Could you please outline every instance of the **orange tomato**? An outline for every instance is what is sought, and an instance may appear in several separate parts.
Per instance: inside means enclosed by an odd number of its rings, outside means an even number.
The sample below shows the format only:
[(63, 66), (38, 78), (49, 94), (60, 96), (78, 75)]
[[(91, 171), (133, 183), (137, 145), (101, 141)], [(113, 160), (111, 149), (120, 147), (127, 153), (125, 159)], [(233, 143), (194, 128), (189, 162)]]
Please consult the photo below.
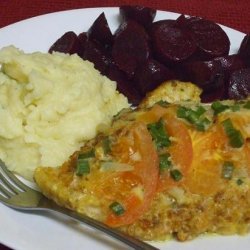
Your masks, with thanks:
[(193, 148), (193, 158), (194, 160), (190, 169), (187, 176), (185, 184), (188, 189), (193, 193), (205, 195), (211, 195), (215, 193), (219, 189), (222, 182), (221, 173), (222, 169), (221, 168), (223, 164), (224, 160), (223, 151), (224, 145), (227, 144), (227, 139), (225, 135), (219, 126), (214, 129), (202, 133), (194, 131), (192, 136)]
[(147, 123), (152, 123), (156, 122), (161, 118), (163, 118), (166, 125), (166, 130), (169, 135), (172, 139), (172, 142), (167, 151), (170, 155), (174, 166), (176, 166), (183, 175), (183, 179), (177, 182), (172, 179), (170, 175), (169, 171), (163, 172), (160, 175), (158, 183), (158, 191), (161, 191), (175, 185), (178, 185), (184, 181), (187, 172), (191, 165), (193, 157), (192, 143), (191, 138), (189, 134), (187, 125), (180, 119), (176, 117), (176, 106), (163, 107), (159, 105), (154, 105), (150, 110), (139, 117), (139, 121), (140, 120)]
[(193, 157), (193, 151), (191, 138), (187, 127), (181, 119), (176, 118), (175, 113), (175, 109), (168, 109), (168, 110), (163, 117), (166, 125), (166, 129), (168, 133), (172, 139), (172, 142), (167, 151), (170, 153), (172, 163), (182, 173), (183, 177), (180, 181), (176, 181), (171, 178), (169, 172), (161, 173), (158, 185), (158, 192), (173, 186), (180, 185), (186, 177), (188, 171), (192, 163)]
[[(123, 163), (127, 163), (133, 166), (135, 170), (118, 174), (110, 181), (105, 183), (104, 185), (107, 190), (106, 195), (115, 194), (112, 198), (122, 204), (125, 210), (125, 212), (121, 215), (117, 215), (110, 211), (105, 222), (110, 226), (115, 227), (132, 223), (144, 213), (148, 209), (156, 191), (159, 172), (159, 166), (158, 156), (156, 151), (150, 134), (149, 133), (145, 124), (137, 121), (132, 127), (124, 129), (117, 140), (117, 141), (112, 147), (112, 155), (122, 160)], [(133, 191), (138, 186), (142, 191), (142, 198)], [(134, 154), (140, 155), (137, 160), (130, 156)], [(119, 192), (114, 192), (115, 189)], [(111, 182), (111, 185), (107, 184)]]

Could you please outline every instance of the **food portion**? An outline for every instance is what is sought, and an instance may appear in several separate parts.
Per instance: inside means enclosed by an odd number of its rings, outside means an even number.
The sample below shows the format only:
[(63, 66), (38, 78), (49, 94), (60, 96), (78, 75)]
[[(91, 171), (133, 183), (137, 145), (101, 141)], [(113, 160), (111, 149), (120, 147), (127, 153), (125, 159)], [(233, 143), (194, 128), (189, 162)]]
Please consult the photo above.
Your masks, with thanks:
[(11, 170), (29, 179), (33, 178), (34, 169), (39, 166), (58, 167), (65, 161), (88, 140), (94, 137), (99, 132), (108, 128), (113, 116), (122, 109), (129, 107), (126, 97), (116, 91), (116, 83), (99, 73), (90, 62), (84, 61), (76, 55), (68, 55), (60, 53), (47, 54), (39, 53), (26, 54), (13, 46), (0, 49), (0, 63), (1, 67), (0, 76), (0, 157)]
[(245, 37), (237, 54), (229, 55), (230, 43), (227, 35), (221, 27), (213, 22), (199, 17), (189, 17), (181, 15), (175, 20), (154, 21), (156, 10), (139, 6), (120, 6), (121, 23), (112, 34), (104, 13), (100, 14), (88, 30), (78, 34), (71, 31), (65, 33), (50, 48), (48, 54), (36, 53), (26, 54), (14, 47), (8, 47), (0, 50), (0, 157), (11, 170), (29, 179), (34, 178), (44, 195), (60, 205), (89, 216), (143, 240), (162, 240), (173, 237), (181, 241), (189, 240), (206, 233), (231, 234), (244, 234), (250, 231), (250, 93), (249, 34)]
[[(163, 92), (171, 97), (173, 89), (186, 92), (183, 83), (178, 82), (164, 84), (155, 90), (155, 96), (150, 94), (140, 107), (136, 109), (126, 109), (120, 112), (114, 119), (110, 129), (87, 142), (81, 149), (77, 151), (59, 168), (37, 168), (34, 177), (38, 185), (46, 196), (55, 201), (60, 205), (87, 215), (144, 240), (163, 240), (172, 236), (182, 241), (189, 240), (205, 233), (232, 234), (243, 234), (249, 232), (250, 204), (250, 101), (216, 101), (211, 104), (189, 101), (187, 95), (194, 96), (200, 91), (196, 86), (189, 83), (189, 89), (186, 96), (180, 95), (179, 101), (171, 104), (161, 99), (159, 93)], [(167, 92), (167, 84), (171, 86)]]
[(112, 80), (117, 81), (118, 90), (128, 97), (130, 103), (138, 105), (147, 93), (155, 89), (163, 82), (169, 80), (177, 80), (187, 82), (193, 82), (203, 90), (201, 98), (202, 102), (211, 102), (216, 100), (233, 99), (245, 99), (250, 93), (250, 57), (249, 53), (250, 49), (249, 34), (244, 38), (238, 52), (233, 50), (233, 55), (229, 55), (230, 47), (229, 37), (221, 26), (211, 21), (201, 17), (180, 15), (176, 20), (169, 19), (157, 20), (157, 10), (142, 6), (132, 6), (124, 5), (119, 7), (118, 17), (121, 22), (112, 34), (104, 12), (100, 14), (88, 29), (79, 34), (69, 31), (62, 35), (51, 47), (49, 51), (59, 51), (67, 53), (76, 53), (84, 59), (91, 61), (100, 72)]

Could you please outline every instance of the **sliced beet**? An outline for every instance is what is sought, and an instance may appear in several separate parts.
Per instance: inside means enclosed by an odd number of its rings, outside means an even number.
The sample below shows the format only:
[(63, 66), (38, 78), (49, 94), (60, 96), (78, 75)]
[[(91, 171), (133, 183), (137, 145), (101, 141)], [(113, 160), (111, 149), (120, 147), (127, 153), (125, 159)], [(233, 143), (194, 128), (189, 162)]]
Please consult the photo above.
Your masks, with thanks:
[(197, 62), (192, 62), (186, 63), (183, 67), (184, 70), (187, 78), (185, 79), (194, 83), (200, 87), (205, 91), (211, 91), (215, 89), (220, 88), (224, 83), (224, 73), (221, 65), (220, 62), (214, 61), (195, 61)]
[(87, 32), (89, 39), (94, 40), (96, 40), (104, 45), (111, 45), (113, 41), (113, 36), (110, 29), (105, 15), (103, 11), (94, 22)]
[(139, 23), (145, 27), (149, 27), (153, 21), (156, 15), (156, 10), (148, 7), (140, 6), (136, 6), (124, 5), (119, 8), (120, 14), (123, 20), (123, 21), (127, 21), (131, 19)]
[(175, 23), (176, 27), (178, 27), (184, 29), (186, 29), (190, 23), (191, 23), (198, 20), (202, 19), (201, 17), (193, 16), (186, 16), (183, 14), (181, 14), (176, 20), (176, 25)]
[(80, 54), (80, 43), (78, 37), (73, 31), (68, 31), (70, 32), (67, 32), (63, 35), (50, 47), (49, 52), (49, 53), (53, 53), (51, 52), (55, 51), (63, 53), (73, 54), (75, 53)]
[(88, 39), (87, 33), (85, 32), (83, 32), (78, 35), (78, 39), (80, 44), (80, 54), (78, 54), (82, 57), (84, 53), (86, 45), (86, 43)]
[(138, 105), (141, 101), (142, 99), (142, 95), (140, 95), (136, 88), (133, 86), (132, 82), (127, 79), (125, 73), (124, 73), (117, 68), (116, 66), (112, 65), (109, 69), (108, 75), (106, 76), (112, 80), (117, 82), (117, 87), (118, 91), (125, 95), (128, 99), (129, 102), (134, 105)]
[(143, 62), (149, 57), (150, 53), (149, 45), (148, 40), (148, 36), (144, 28), (139, 24), (134, 21), (130, 20), (130, 21), (123, 23), (116, 32), (113, 46), (112, 51), (112, 55), (115, 65), (126, 74), (128, 78), (132, 78), (134, 75), (137, 66)]
[(230, 74), (234, 71), (243, 68), (247, 67), (246, 66), (244, 62), (240, 56), (236, 54), (231, 55), (222, 57), (220, 57), (215, 58), (212, 60), (220, 62), (221, 65), (223, 70), (228, 74)]
[(109, 65), (111, 64), (111, 60), (112, 61), (110, 56), (103, 46), (97, 42), (89, 40), (87, 40), (85, 44), (85, 49), (83, 55), (82, 53), (82, 58), (85, 60), (89, 60), (89, 61), (94, 63), (94, 67), (98, 70), (103, 74), (105, 75), (107, 73)]
[(172, 79), (175, 79), (174, 73), (162, 64), (152, 59), (148, 59), (148, 60), (141, 64), (137, 69), (135, 75), (134, 82), (137, 88), (142, 95), (145, 96), (147, 92), (151, 91), (165, 81)]
[(247, 98), (250, 94), (250, 68), (244, 68), (246, 69), (241, 69), (236, 71), (231, 74), (229, 81), (228, 95), (230, 99), (243, 99)]
[(209, 60), (215, 57), (223, 56), (228, 55), (230, 47), (230, 42), (228, 37), (224, 30), (217, 24), (212, 21), (204, 19), (197, 19), (190, 22), (189, 22), (187, 27), (190, 31), (190, 33), (193, 37), (199, 49), (199, 53), (197, 55), (199, 59), (204, 60)]
[(151, 30), (152, 38), (151, 36), (154, 53), (157, 59), (162, 62), (170, 65), (182, 62), (188, 59), (192, 55), (193, 55), (196, 49), (196, 45), (191, 37), (184, 31), (176, 27), (172, 26), (170, 22), (162, 22), (154, 26), (154, 30)]
[(225, 99), (225, 87), (222, 83), (221, 86), (216, 88), (211, 91), (204, 91), (201, 95), (201, 102), (205, 103), (209, 103), (213, 102), (217, 100), (221, 100)]
[(243, 39), (240, 46), (238, 53), (244, 60), (247, 65), (250, 66), (250, 34), (247, 34)]
[(163, 19), (165, 20), (160, 20), (152, 23), (148, 29), (148, 33), (150, 37), (155, 36), (155, 31), (156, 33), (159, 27), (164, 25), (166, 27), (171, 27), (175, 26), (176, 22), (175, 20), (171, 19)]

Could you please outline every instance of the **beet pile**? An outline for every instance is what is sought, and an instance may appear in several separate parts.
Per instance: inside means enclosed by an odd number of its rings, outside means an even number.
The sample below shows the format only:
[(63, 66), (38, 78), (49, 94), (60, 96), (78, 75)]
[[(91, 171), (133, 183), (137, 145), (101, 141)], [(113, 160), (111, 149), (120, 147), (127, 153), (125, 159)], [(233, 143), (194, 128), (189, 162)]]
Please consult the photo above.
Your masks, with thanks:
[(78, 35), (71, 31), (67, 32), (52, 45), (48, 52), (58, 51), (71, 54), (76, 53), (85, 60), (91, 61), (102, 74), (117, 82), (118, 90), (128, 97), (130, 102), (137, 105), (146, 94), (165, 81), (174, 79), (193, 82), (203, 89), (202, 102), (209, 102), (224, 99), (243, 99), (250, 95), (250, 35), (245, 36), (237, 54), (229, 55), (230, 43), (228, 36), (219, 25), (211, 21), (198, 17), (188, 17), (181, 15), (175, 20), (164, 20), (153, 22), (157, 11), (148, 7), (136, 6), (122, 6), (119, 9), (122, 22), (113, 35), (110, 29), (104, 13), (101, 13), (88, 30)]

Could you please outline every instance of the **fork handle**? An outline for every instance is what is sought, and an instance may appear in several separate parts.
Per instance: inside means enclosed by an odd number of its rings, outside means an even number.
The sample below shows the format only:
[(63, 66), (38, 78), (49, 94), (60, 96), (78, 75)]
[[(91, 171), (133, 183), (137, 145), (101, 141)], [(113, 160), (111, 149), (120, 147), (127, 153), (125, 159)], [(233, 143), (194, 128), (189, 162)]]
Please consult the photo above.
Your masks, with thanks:
[(159, 250), (159, 249), (147, 243), (130, 236), (114, 228), (112, 228), (103, 223), (89, 217), (88, 216), (76, 213), (70, 210), (56, 205), (56, 206), (53, 207), (53, 210), (48, 209), (51, 211), (55, 211), (67, 216), (77, 221), (82, 222), (87, 225), (100, 231), (116, 239), (137, 250)]

